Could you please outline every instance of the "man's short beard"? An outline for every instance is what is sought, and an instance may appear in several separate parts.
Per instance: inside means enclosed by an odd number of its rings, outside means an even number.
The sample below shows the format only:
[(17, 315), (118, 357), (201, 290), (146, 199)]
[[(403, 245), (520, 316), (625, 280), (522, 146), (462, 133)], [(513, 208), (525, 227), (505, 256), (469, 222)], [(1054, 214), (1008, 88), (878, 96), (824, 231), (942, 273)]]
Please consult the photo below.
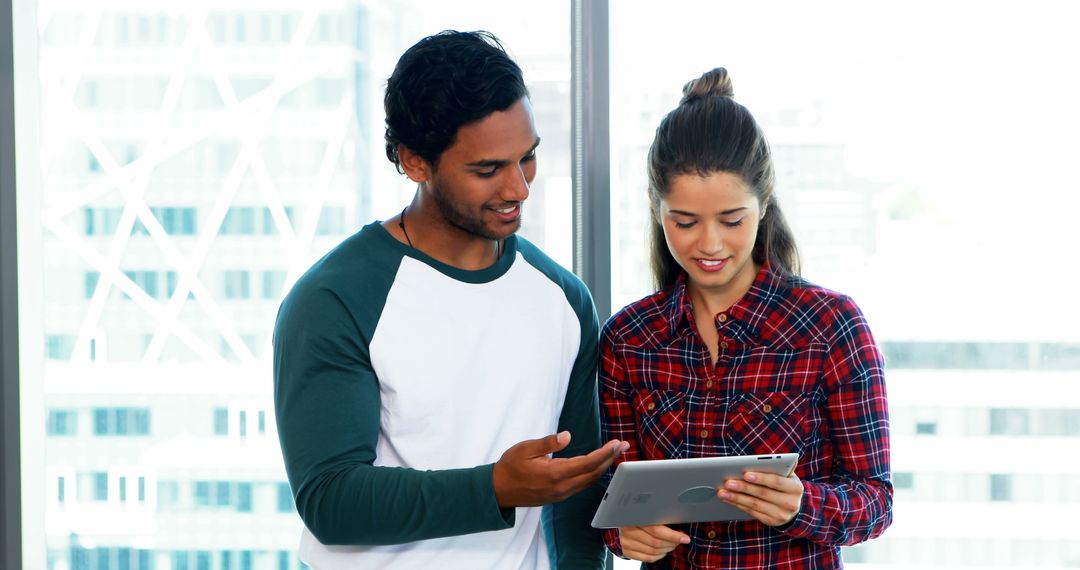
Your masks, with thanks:
[[(449, 198), (447, 194), (437, 185), (433, 184), (430, 189), (436, 207), (448, 224), (467, 233), (489, 240), (500, 240), (516, 232), (520, 227), (520, 219), (507, 236), (494, 234), (484, 223), (482, 219), (472, 216)], [(518, 203), (519, 208), (522, 203)]]

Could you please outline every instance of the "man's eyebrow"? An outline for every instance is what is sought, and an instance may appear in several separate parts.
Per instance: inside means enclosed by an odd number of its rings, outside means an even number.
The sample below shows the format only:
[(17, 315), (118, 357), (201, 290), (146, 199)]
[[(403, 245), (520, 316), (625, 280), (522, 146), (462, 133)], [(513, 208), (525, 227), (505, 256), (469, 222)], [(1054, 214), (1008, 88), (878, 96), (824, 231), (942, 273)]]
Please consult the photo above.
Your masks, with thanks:
[[(669, 213), (674, 214), (694, 217), (698, 216), (698, 214), (691, 212), (679, 210), (671, 209), (670, 208)], [(722, 211), (718, 214), (723, 215), (728, 215), (740, 212), (748, 208), (744, 206), (745, 207), (741, 207)]]
[[(483, 159), (472, 162), (466, 164), (467, 167), (480, 168), (499, 167), (504, 166), (510, 163), (510, 160), (498, 159)], [(538, 136), (537, 138), (532, 146), (525, 154), (526, 156), (532, 153), (540, 145), (540, 139)]]

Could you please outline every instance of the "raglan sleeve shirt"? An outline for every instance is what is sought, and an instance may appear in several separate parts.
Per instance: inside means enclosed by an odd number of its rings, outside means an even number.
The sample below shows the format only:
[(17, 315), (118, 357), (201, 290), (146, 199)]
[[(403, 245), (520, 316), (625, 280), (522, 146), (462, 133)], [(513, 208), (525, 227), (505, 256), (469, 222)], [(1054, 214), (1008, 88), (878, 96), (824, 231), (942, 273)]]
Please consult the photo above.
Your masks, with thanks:
[(275, 402), (279, 436), (298, 512), (308, 529), (324, 545), (385, 545), (508, 528), (514, 525), (514, 510), (498, 508), (492, 480), (493, 464), (457, 469), (426, 471), (403, 468), (373, 466), (379, 434), (380, 400), (378, 381), (372, 369), (367, 344), (373, 331), (365, 330), (332, 289), (307, 282), (292, 293), (279, 310), (274, 341)]
[[(597, 392), (598, 321), (588, 292), (583, 290), (582, 303), (575, 309), (582, 324), (581, 347), (572, 371), (564, 404), (559, 421), (558, 431), (568, 431), (573, 435), (570, 444), (553, 457), (574, 457), (590, 453), (601, 446)], [(604, 569), (605, 555), (599, 531), (591, 527), (590, 522), (602, 498), (604, 486), (598, 481), (566, 500), (545, 507), (544, 526), (548, 538), (550, 558), (555, 569)]]

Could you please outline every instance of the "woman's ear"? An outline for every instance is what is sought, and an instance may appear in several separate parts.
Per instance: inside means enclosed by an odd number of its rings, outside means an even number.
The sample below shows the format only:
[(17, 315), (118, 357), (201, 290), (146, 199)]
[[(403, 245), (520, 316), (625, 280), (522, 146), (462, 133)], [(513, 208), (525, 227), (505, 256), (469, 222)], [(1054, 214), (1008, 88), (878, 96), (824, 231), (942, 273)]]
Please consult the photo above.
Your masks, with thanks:
[(427, 160), (404, 145), (398, 145), (398, 154), (401, 166), (408, 178), (414, 182), (418, 183), (427, 182), (430, 178), (432, 169)]

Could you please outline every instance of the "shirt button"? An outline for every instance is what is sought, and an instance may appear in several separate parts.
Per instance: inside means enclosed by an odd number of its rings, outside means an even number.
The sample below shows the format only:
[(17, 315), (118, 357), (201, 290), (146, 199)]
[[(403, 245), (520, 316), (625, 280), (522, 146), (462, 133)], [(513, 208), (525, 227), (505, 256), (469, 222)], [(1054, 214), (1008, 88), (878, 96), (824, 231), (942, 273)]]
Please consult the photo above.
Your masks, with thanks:
[(719, 314), (717, 318), (719, 322), (723, 323), (727, 321), (728, 320), (728, 316), (726, 314), (722, 313), (720, 314)]
[(771, 412), (773, 408), (770, 404), (764, 404), (762, 407), (762, 411), (767, 414)]
[(655, 403), (653, 402), (649, 402), (646, 407), (647, 407), (647, 410), (651, 411), (655, 409)]
[(715, 539), (716, 535), (716, 531), (715, 530), (711, 530), (707, 533), (707, 537), (710, 539)]
[(713, 385), (713, 382), (711, 381), (707, 381), (706, 383), (706, 387), (707, 389), (711, 389)]
[(709, 431), (707, 430), (701, 430), (700, 435), (701, 438), (707, 438), (709, 435)]
[(729, 343), (726, 341), (724, 341), (720, 343), (720, 347), (725, 350), (729, 348)]

